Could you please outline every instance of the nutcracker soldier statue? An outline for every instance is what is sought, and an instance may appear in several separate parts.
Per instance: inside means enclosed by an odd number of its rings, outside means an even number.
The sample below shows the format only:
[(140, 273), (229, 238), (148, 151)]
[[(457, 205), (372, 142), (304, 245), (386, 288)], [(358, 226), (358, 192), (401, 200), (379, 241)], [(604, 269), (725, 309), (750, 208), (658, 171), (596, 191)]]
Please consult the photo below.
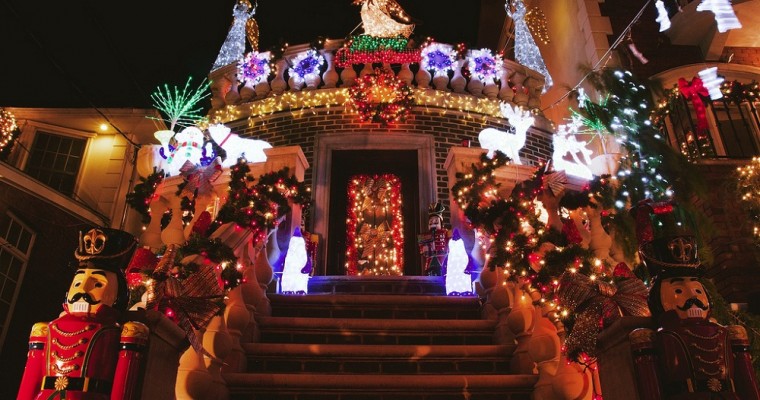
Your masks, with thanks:
[(79, 243), (74, 255), (78, 262), (76, 271), (63, 305), (64, 312), (51, 323), (35, 323), (30, 336), (28, 357), (17, 399), (72, 399), (77, 400), (126, 399), (135, 398), (142, 351), (147, 343), (148, 329), (142, 323), (127, 322), (122, 326), (117, 322), (121, 312), (126, 309), (128, 298), (127, 286), (122, 268), (126, 267), (136, 247), (136, 239), (126, 232), (105, 228), (94, 228), (80, 233)]
[(443, 213), (445, 209), (441, 202), (439, 201), (429, 205), (429, 233), (423, 234), (418, 236), (418, 240), (420, 251), (424, 259), (424, 274), (430, 276), (441, 276), (444, 263), (446, 258), (448, 245), (448, 230), (443, 228)]
[(632, 349), (638, 389), (641, 400), (700, 400), (705, 399), (756, 400), (760, 397), (748, 350), (749, 343), (746, 330), (741, 326), (723, 326), (710, 319), (711, 303), (701, 279), (704, 268), (699, 261), (695, 237), (682, 230), (686, 223), (677, 221), (677, 213), (672, 204), (643, 202), (631, 210), (635, 219), (640, 255), (654, 279), (648, 299), (649, 306), (658, 327), (657, 331), (644, 328), (634, 330), (629, 337)]

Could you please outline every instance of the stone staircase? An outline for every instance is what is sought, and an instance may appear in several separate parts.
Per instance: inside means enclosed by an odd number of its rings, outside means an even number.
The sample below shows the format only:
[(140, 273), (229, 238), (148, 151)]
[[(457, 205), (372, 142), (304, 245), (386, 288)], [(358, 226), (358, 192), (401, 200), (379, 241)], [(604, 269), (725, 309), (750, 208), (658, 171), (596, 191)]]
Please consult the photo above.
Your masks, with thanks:
[(510, 374), (508, 365), (515, 346), (492, 344), (496, 322), (480, 319), (480, 304), (475, 297), (448, 297), (443, 294), (443, 280), (436, 277), (314, 277), (310, 283), (308, 296), (269, 295), (272, 305), (272, 316), (257, 318), (261, 337), (260, 342), (243, 345), (248, 359), (248, 372), (223, 374), (232, 399), (301, 400), (452, 400), (457, 399), (480, 400), (528, 400), (538, 376)]

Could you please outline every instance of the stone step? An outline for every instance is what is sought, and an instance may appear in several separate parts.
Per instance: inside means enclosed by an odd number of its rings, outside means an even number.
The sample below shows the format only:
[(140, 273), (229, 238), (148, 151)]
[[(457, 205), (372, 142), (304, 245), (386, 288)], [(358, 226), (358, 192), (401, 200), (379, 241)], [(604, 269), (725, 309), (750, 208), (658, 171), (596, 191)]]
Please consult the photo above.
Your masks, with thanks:
[(478, 345), (491, 344), (496, 321), (484, 320), (415, 320), (393, 319), (345, 319), (290, 317), (259, 317), (258, 320), (262, 343), (342, 344), (405, 345), (458, 345), (469, 344)]
[(329, 295), (325, 294), (305, 295), (286, 295), (270, 294), (273, 316), (284, 317), (350, 318), (423, 319), (480, 319), (480, 304), (478, 299), (474, 297), (431, 296), (426, 295), (412, 296), (386, 295), (369, 294), (360, 296), (350, 295)]
[(296, 344), (266, 344), (256, 343), (242, 345), (248, 356), (248, 372), (289, 373), (391, 374), (505, 374), (509, 372), (509, 361), (515, 349), (515, 345), (473, 345), (451, 346), (444, 345), (424, 346), (405, 345), (387, 346), (368, 345)]
[(433, 276), (314, 276), (309, 280), (308, 289), (309, 294), (320, 293), (343, 294), (392, 294), (415, 295), (445, 295), (445, 283), (443, 277)]
[(226, 373), (223, 377), (230, 391), (230, 399), (303, 400), (471, 400), (529, 400), (538, 375), (354, 375), (308, 374), (232, 373)]

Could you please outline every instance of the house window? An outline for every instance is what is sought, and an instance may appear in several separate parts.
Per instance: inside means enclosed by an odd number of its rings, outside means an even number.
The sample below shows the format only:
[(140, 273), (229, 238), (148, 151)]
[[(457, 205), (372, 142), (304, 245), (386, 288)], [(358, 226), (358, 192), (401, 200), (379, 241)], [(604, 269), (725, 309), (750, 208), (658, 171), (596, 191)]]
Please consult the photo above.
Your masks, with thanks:
[(80, 168), (86, 143), (86, 139), (63, 136), (41, 131), (37, 131), (35, 139), (31, 149), (29, 160), (26, 166), (25, 172), (39, 181), (62, 193), (69, 195), (73, 194), (77, 176)]
[(0, 224), (0, 351), (3, 346), (19, 291), (24, 275), (30, 253), (34, 243), (35, 233), (9, 213), (4, 222)]

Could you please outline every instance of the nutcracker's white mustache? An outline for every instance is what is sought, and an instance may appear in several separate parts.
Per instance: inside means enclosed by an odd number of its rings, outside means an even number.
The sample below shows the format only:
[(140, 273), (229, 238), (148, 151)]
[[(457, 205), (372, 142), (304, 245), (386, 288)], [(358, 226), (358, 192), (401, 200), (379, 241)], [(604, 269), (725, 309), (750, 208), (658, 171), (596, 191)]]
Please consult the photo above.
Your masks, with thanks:
[(694, 306), (701, 309), (706, 311), (709, 308), (703, 303), (702, 303), (700, 299), (696, 298), (689, 298), (691, 299), (687, 299), (683, 306), (678, 306), (676, 307), (682, 311), (685, 311), (690, 308)]
[(80, 292), (73, 295), (71, 299), (67, 300), (69, 304), (72, 304), (80, 300), (80, 299), (85, 301), (86, 302), (91, 305), (95, 305), (100, 304), (101, 300), (95, 300), (87, 293)]

